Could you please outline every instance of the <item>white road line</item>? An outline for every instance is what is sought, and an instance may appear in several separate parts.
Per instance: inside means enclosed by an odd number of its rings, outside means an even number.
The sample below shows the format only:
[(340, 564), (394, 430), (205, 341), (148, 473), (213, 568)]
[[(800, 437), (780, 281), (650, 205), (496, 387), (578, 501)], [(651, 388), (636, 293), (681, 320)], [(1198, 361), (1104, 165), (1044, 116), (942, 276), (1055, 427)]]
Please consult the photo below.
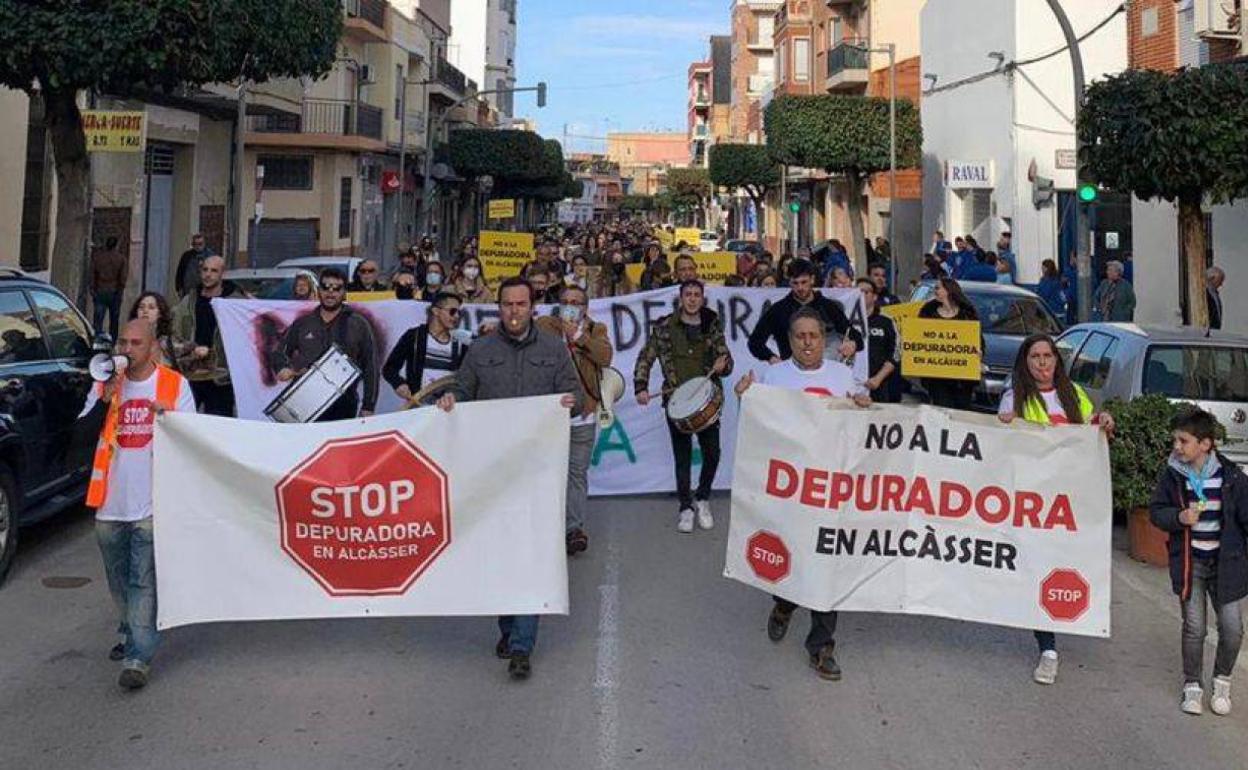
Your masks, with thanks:
[(618, 680), (619, 658), (618, 618), (619, 576), (618, 560), (611, 532), (607, 532), (602, 540), (606, 542), (606, 559), (602, 581), (599, 587), (599, 617), (596, 650), (595, 679), (593, 684), (598, 720), (597, 742), (598, 754), (598, 767), (607, 770), (617, 767), (619, 755), (617, 748), (619, 728)]

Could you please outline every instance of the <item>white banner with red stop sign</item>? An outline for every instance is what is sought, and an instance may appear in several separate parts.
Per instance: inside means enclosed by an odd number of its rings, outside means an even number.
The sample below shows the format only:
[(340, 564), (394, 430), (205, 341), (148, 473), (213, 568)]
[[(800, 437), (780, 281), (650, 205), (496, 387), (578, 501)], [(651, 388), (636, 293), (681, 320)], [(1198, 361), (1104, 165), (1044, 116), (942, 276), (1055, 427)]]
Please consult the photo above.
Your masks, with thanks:
[(324, 424), (276, 425), (170, 412), (157, 419), (154, 450), (154, 517), (160, 629), (202, 622), (342, 617), (531, 614), (567, 614), (568, 596), (564, 531), (569, 422), (557, 396), (460, 404), (449, 414), (433, 408)]
[(1019, 421), (1007, 426), (992, 417), (949, 412), (926, 406), (877, 405), (868, 409), (799, 392), (755, 385), (744, 396), (738, 436), (725, 575), (810, 608), (931, 615), (1015, 627), (1101, 637), (1110, 635), (1111, 501), (1108, 449), (1104, 434), (1093, 426), (1040, 427)]

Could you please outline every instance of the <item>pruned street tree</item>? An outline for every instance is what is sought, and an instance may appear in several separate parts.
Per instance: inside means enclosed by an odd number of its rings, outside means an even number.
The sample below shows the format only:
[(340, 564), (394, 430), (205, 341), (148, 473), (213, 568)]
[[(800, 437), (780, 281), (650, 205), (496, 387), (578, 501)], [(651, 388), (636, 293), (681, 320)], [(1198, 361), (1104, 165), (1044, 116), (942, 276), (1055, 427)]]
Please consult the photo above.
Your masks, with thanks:
[[(843, 177), (846, 184), (847, 209), (851, 232), (847, 247), (856, 264), (862, 266), (865, 233), (862, 202), (865, 184), (872, 174), (890, 170), (889, 100), (884, 98), (831, 95), (802, 96), (784, 95), (772, 100), (765, 112), (766, 145), (773, 161), (789, 166), (818, 169)], [(896, 102), (897, 169), (918, 167), (921, 159), (922, 133), (918, 110), (907, 99)]]
[(1080, 127), (1085, 177), (1107, 189), (1131, 194), (1143, 200), (1160, 199), (1177, 204), (1180, 237), (1186, 260), (1187, 301), (1191, 325), (1207, 327), (1205, 205), (1231, 203), (1248, 195), (1248, 67), (1229, 65), (1213, 65), (1170, 73), (1134, 69), (1098, 82), (1089, 87)]
[(744, 190), (755, 205), (759, 239), (763, 237), (765, 220), (764, 209), (766, 196), (780, 182), (780, 169), (778, 164), (771, 158), (765, 145), (723, 143), (713, 145), (710, 149), (708, 159), (708, 169), (711, 182), (717, 186)]
[(174, 93), (203, 84), (245, 81), (259, 82), (286, 77), (321, 77), (332, 67), (342, 30), (342, 5), (337, 0), (44, 0), (41, 2), (0, 2), (0, 84), (42, 99), (57, 173), (57, 216), (52, 266), (53, 282), (74, 297), (80, 296), (86, 272), (91, 215), (90, 165), (79, 102), (89, 92), (101, 95), (139, 98), (152, 93)]
[(693, 224), (700, 226), (704, 223), (705, 209), (711, 198), (712, 189), (708, 171), (703, 168), (694, 167), (692, 168), (674, 168), (667, 171), (666, 187), (672, 196), (676, 210), (691, 209), (699, 213)]

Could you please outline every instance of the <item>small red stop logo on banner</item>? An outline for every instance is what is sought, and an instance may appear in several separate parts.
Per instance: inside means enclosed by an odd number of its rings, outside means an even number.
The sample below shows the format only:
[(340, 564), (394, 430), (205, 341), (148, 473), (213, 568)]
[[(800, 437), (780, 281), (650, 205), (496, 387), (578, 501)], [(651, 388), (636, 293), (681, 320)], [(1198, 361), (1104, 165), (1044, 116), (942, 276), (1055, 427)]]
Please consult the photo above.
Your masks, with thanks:
[(331, 440), (293, 469), (276, 487), (283, 550), (333, 596), (374, 595), (398, 595), (404, 593), (450, 543), (449, 487), (446, 474), (406, 437), (396, 431), (369, 436)]
[(746, 555), (751, 568), (757, 577), (772, 583), (779, 582), (789, 575), (791, 567), (791, 558), (789, 550), (781, 539), (771, 532), (758, 531), (747, 540)]
[(1070, 622), (1076, 620), (1088, 610), (1090, 599), (1090, 586), (1075, 569), (1055, 569), (1042, 581), (1040, 589), (1040, 605), (1053, 620)]

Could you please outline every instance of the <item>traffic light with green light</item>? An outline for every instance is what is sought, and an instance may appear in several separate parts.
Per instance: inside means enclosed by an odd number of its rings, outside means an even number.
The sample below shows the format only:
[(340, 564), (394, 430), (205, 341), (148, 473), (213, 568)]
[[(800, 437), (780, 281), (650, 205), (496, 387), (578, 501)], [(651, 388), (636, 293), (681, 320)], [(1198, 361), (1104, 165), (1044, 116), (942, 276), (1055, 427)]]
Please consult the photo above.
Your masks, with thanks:
[(799, 213), (801, 209), (801, 204), (799, 200), (794, 200), (789, 203), (789, 208), (792, 213)]
[(1094, 203), (1098, 200), (1100, 191), (1095, 184), (1085, 182), (1079, 184), (1077, 192), (1078, 199), (1081, 203), (1088, 204)]

